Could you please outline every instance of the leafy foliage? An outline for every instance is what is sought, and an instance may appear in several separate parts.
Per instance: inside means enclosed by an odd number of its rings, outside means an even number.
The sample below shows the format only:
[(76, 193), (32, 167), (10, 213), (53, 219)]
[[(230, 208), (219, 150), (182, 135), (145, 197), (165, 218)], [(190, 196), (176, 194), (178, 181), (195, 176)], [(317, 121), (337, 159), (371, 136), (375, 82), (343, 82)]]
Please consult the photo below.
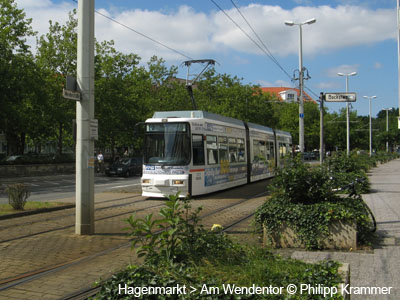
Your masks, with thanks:
[(375, 164), (366, 154), (357, 154), (353, 151), (349, 157), (343, 152), (337, 152), (331, 157), (325, 161), (325, 165), (328, 169), (331, 180), (335, 188), (343, 187), (351, 182), (353, 182), (357, 179), (361, 179), (362, 183), (359, 185), (357, 187), (359, 193), (368, 193), (370, 185), (366, 172), (368, 171), (371, 166)]
[(256, 221), (260, 224), (265, 225), (267, 230), (271, 234), (278, 234), (282, 224), (285, 224), (293, 230), (299, 237), (307, 249), (318, 249), (322, 248), (323, 241), (329, 234), (328, 228), (331, 223), (338, 220), (345, 221), (355, 221), (357, 225), (357, 229), (362, 242), (364, 242), (369, 228), (369, 221), (367, 212), (361, 198), (357, 199), (344, 197), (340, 197), (333, 192), (333, 188), (339, 181), (330, 180), (332, 174), (335, 178), (336, 173), (333, 173), (324, 166), (320, 167), (311, 167), (303, 163), (299, 157), (287, 160), (284, 168), (278, 172), (276, 177), (273, 181), (273, 190), (272, 197), (259, 207), (256, 214)]
[[(142, 218), (130, 217), (127, 221), (129, 225), (127, 229), (132, 238), (132, 245), (144, 260), (143, 265), (133, 265), (114, 275), (101, 286), (101, 290), (94, 299), (130, 299), (138, 297), (142, 299), (264, 299), (264, 296), (244, 295), (234, 295), (223, 292), (222, 284), (234, 284), (243, 286), (255, 284), (262, 286), (280, 286), (290, 283), (294, 284), (307, 283), (315, 285), (322, 284), (329, 286), (337, 285), (341, 280), (337, 272), (338, 264), (333, 262), (329, 262), (313, 265), (291, 260), (284, 260), (262, 249), (246, 248), (232, 241), (227, 235), (220, 231), (216, 232), (206, 230), (198, 224), (199, 208), (192, 212), (189, 199), (181, 199), (178, 194), (170, 196), (165, 206), (159, 211), (160, 218), (156, 220), (152, 214)], [(139, 287), (158, 288), (176, 287), (178, 285), (187, 287), (187, 293), (182, 295), (161, 293), (156, 295), (148, 294), (140, 294)], [(220, 293), (213, 295), (206, 295), (198, 293), (204, 286), (213, 287), (219, 287)], [(135, 295), (119, 293), (120, 289), (126, 287), (136, 288)], [(268, 295), (268, 299), (285, 299), (285, 295), (272, 296)], [(306, 295), (297, 295), (292, 299), (311, 299)], [(189, 293), (194, 287), (197, 292)], [(341, 299), (339, 295), (336, 299)]]
[(26, 203), (27, 198), (30, 196), (30, 192), (28, 190), (28, 186), (24, 184), (17, 183), (15, 184), (9, 184), (5, 189), (8, 194), (9, 204), (16, 210), (23, 210)]

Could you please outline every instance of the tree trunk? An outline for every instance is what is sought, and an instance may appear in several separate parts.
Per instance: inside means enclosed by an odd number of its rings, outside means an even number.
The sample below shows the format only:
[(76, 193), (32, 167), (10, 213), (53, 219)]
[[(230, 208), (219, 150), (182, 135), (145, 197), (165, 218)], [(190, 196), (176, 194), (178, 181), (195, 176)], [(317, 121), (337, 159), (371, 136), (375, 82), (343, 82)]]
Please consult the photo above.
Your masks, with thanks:
[(62, 134), (63, 130), (63, 123), (60, 122), (59, 124), (59, 128), (58, 143), (58, 154), (61, 155), (62, 153), (62, 144), (63, 138)]

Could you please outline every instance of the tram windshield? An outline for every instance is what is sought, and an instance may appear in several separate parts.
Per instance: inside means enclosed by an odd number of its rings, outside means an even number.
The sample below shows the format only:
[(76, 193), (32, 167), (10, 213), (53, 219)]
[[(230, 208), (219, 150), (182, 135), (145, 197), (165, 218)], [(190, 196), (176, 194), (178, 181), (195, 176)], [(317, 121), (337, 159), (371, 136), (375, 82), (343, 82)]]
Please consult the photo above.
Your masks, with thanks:
[(146, 126), (145, 147), (144, 164), (165, 165), (188, 165), (190, 162), (190, 155), (191, 151), (190, 144), (190, 132), (188, 123), (148, 123)]

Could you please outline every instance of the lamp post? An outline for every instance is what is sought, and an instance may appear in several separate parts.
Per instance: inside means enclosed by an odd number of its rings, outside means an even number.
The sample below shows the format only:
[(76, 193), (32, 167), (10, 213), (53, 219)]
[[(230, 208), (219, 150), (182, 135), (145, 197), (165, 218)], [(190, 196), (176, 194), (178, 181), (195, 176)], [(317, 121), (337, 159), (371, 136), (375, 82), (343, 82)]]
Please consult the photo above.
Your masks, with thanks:
[[(350, 152), (350, 125), (349, 106), (349, 102), (346, 102), (346, 131), (347, 149), (347, 156), (349, 156)], [(357, 72), (354, 72), (346, 74), (342, 73), (336, 73), (340, 76), (345, 76), (346, 78), (346, 93), (348, 93), (348, 77), (357, 75)]]
[(371, 111), (371, 100), (377, 97), (375, 96), (363, 96), (364, 98), (369, 99), (369, 136), (370, 134), (369, 141), (369, 156), (372, 156), (372, 128)]
[(303, 82), (304, 78), (303, 73), (303, 69), (302, 46), (302, 25), (308, 24), (308, 25), (312, 24), (316, 22), (316, 21), (315, 17), (304, 22), (299, 23), (295, 23), (292, 21), (285, 21), (286, 26), (291, 26), (298, 25), (299, 27), (299, 83), (300, 96), (299, 103), (299, 140), (300, 152), (303, 153), (304, 151), (304, 110), (303, 87)]
[[(387, 111), (386, 112), (386, 132), (390, 131), (389, 130), (388, 114), (388, 112), (393, 110), (393, 108), (384, 108), (383, 110)], [(387, 139), (386, 144), (386, 152), (389, 152), (389, 144)]]

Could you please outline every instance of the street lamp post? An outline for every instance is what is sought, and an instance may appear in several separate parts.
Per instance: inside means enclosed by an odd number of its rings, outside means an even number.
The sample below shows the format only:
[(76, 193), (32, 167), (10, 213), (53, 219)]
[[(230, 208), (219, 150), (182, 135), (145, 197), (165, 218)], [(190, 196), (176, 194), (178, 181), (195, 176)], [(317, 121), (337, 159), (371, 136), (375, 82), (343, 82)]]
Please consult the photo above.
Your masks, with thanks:
[[(389, 130), (388, 114), (388, 112), (393, 110), (393, 108), (384, 108), (383, 110), (387, 111), (386, 112), (386, 132), (390, 131)], [(386, 152), (389, 152), (389, 144), (387, 139), (386, 144)]]
[(316, 21), (315, 17), (304, 22), (299, 23), (295, 23), (292, 21), (285, 21), (285, 25), (291, 26), (298, 25), (299, 27), (299, 83), (300, 96), (299, 103), (299, 140), (300, 152), (303, 153), (304, 151), (304, 107), (303, 86), (303, 82), (304, 78), (303, 69), (302, 46), (302, 25), (308, 24), (308, 25), (312, 24), (316, 22)]
[[(349, 106), (349, 102), (346, 102), (346, 131), (347, 149), (347, 156), (349, 156), (350, 152), (350, 123)], [(348, 77), (357, 75), (357, 72), (354, 72), (346, 74), (342, 73), (336, 73), (340, 76), (345, 76), (346, 78), (346, 93), (348, 93)]]
[(364, 98), (369, 99), (369, 136), (369, 156), (372, 156), (372, 127), (371, 110), (371, 100), (377, 97), (375, 96), (363, 96)]

